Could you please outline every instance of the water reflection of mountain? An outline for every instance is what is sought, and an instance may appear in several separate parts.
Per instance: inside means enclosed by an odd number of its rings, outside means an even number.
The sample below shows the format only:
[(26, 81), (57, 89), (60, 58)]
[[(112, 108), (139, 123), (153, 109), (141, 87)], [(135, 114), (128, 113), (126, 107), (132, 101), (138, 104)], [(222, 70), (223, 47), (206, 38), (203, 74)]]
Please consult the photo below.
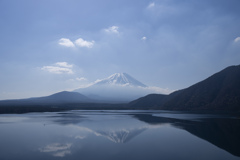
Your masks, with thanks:
[(209, 142), (220, 148), (221, 148), (234, 155), (240, 157), (240, 121), (239, 119), (221, 118), (205, 118), (200, 120), (202, 121), (186, 120), (177, 119), (171, 118), (157, 117), (147, 114), (137, 114), (133, 116), (140, 120), (153, 125), (162, 124), (166, 123), (171, 124), (171, 125), (185, 130), (196, 136)]
[(51, 118), (53, 122), (58, 124), (65, 125), (73, 124), (77, 124), (85, 120), (85, 117), (78, 114), (70, 113), (58, 113), (57, 115), (51, 116), (47, 118)]
[[(77, 128), (84, 128), (84, 130), (94, 134), (97, 136), (102, 136), (115, 143), (124, 143), (128, 142), (135, 137), (140, 134), (144, 131), (148, 129), (149, 125), (144, 123), (136, 124), (130, 124), (126, 125), (126, 122), (130, 122), (125, 120), (118, 121), (115, 121), (114, 124), (109, 120), (110, 121), (104, 121), (101, 125), (101, 126), (96, 125), (96, 120), (92, 120), (91, 117), (94, 116), (94, 117), (101, 116), (105, 118), (108, 116), (112, 117), (110, 116), (112, 115), (94, 115), (94, 113), (91, 113), (90, 119), (89, 117), (85, 115), (85, 116), (82, 115), (77, 112), (73, 113), (68, 112), (64, 113), (58, 113), (54, 115), (47, 117), (50, 118), (51, 122), (53, 122), (60, 125), (74, 125), (79, 127)], [(85, 126), (82, 122), (86, 122)], [(129, 118), (128, 114), (127, 117)]]
[[(135, 137), (139, 135), (153, 125), (170, 124), (175, 127), (183, 129), (196, 136), (209, 142), (218, 147), (223, 149), (236, 156), (240, 156), (240, 120), (231, 118), (202, 118), (197, 120), (195, 119), (191, 120), (175, 118), (157, 117), (152, 115), (148, 113), (144, 114), (137, 114), (125, 113), (126, 119), (124, 118), (118, 120), (114, 122), (106, 120), (103, 123), (101, 118), (105, 118), (112, 115), (94, 115), (91, 113), (90, 117), (74, 112), (76, 113), (61, 114), (57, 114), (53, 116), (50, 116), (52, 122), (62, 125), (75, 125), (81, 127), (90, 132), (98, 136), (102, 136), (115, 143), (124, 143), (128, 142)], [(128, 121), (129, 115), (145, 123), (141, 123), (137, 121)], [(92, 120), (92, 116), (101, 116), (98, 120)], [(101, 126), (96, 124), (100, 119)]]
[(96, 134), (105, 137), (115, 143), (125, 143), (129, 141), (133, 138), (140, 134), (145, 130), (147, 129), (145, 128), (136, 128), (132, 129), (128, 129), (114, 130), (110, 131), (108, 130), (96, 131)]

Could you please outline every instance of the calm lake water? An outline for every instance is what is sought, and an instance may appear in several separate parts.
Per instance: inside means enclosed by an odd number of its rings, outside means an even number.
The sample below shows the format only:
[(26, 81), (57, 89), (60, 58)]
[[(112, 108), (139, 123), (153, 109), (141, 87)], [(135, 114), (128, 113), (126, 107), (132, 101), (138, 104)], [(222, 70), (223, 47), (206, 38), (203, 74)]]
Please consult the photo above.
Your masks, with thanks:
[(227, 115), (195, 114), (180, 112), (148, 111), (66, 111), (68, 112), (44, 113), (12, 114), (4, 114), (0, 115), (0, 160), (52, 160), (56, 159), (65, 160), (125, 160), (147, 160), (157, 160), (161, 159), (166, 160), (177, 160), (181, 159), (186, 160), (240, 160), (240, 117)]

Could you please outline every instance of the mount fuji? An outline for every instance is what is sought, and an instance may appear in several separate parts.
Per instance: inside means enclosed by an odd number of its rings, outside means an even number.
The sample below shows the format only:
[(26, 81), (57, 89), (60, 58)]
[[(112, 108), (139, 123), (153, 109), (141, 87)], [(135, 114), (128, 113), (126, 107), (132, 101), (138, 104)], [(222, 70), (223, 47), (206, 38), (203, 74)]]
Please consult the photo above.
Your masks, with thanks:
[(106, 78), (99, 80), (97, 80), (89, 86), (84, 88), (80, 88), (73, 91), (78, 92), (85, 95), (90, 98), (93, 99), (100, 101), (109, 102), (127, 102), (138, 98), (154, 92), (153, 91), (148, 89), (150, 88), (146, 85), (137, 80), (128, 74), (126, 73), (116, 73)]
[(147, 87), (146, 85), (140, 82), (126, 73), (116, 73), (112, 75), (107, 78), (101, 80), (97, 80), (93, 85), (115, 85), (128, 86), (143, 87)]

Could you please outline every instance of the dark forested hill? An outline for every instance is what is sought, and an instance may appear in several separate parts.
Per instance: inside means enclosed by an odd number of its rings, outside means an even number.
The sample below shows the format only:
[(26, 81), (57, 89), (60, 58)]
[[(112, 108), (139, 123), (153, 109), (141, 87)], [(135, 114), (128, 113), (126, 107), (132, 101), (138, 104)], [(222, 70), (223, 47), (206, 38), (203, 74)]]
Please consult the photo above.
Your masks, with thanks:
[(232, 66), (228, 67), (221, 71), (198, 83), (193, 85), (188, 88), (178, 91), (166, 96), (158, 95), (149, 95), (129, 103), (130, 107), (138, 108), (142, 107), (142, 103), (146, 108), (151, 107), (160, 109), (173, 110), (223, 110), (236, 111), (240, 111), (240, 65), (236, 66)]
[(0, 101), (0, 106), (9, 106), (7, 105), (16, 106), (28, 105), (45, 104), (54, 104), (71, 103), (79, 103), (86, 102), (90, 102), (94, 101), (85, 96), (79, 93), (75, 92), (72, 92), (64, 91), (62, 92), (56, 93), (49, 96), (32, 98), (24, 99), (10, 100), (6, 100)]

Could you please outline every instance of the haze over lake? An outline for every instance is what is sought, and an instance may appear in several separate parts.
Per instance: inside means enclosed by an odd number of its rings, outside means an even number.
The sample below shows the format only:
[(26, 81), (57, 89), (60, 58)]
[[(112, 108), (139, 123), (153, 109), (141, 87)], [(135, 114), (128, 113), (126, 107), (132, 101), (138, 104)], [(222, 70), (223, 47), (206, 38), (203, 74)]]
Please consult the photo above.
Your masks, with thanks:
[(66, 0), (0, 0), (0, 76), (0, 160), (160, 160), (235, 160), (240, 159), (240, 30), (240, 0), (190, 0), (186, 1), (176, 0)]
[(33, 159), (38, 160), (42, 159), (46, 160), (51, 159), (66, 159), (70, 160), (81, 159), (97, 159), (101, 160), (112, 159), (139, 159), (137, 160), (146, 159), (200, 159), (237, 160), (240, 156), (240, 141), (239, 137), (240, 133), (240, 121), (239, 117), (233, 115), (211, 114), (197, 114), (180, 112), (152, 111), (145, 111), (138, 110), (134, 111), (72, 111), (48, 113), (8, 114), (4, 114), (0, 115), (0, 160)]

